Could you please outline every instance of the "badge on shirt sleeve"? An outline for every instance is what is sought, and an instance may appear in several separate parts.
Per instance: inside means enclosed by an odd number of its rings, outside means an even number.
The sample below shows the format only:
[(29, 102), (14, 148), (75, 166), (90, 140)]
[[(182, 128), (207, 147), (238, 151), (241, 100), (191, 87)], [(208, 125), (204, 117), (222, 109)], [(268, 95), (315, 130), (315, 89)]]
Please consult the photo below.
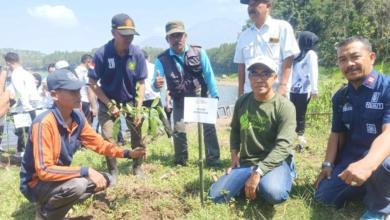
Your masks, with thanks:
[(115, 62), (114, 58), (108, 58), (109, 68), (111, 69), (115, 69)]
[(136, 66), (137, 65), (133, 62), (129, 62), (129, 65), (128, 66), (130, 70), (134, 70)]
[(91, 62), (91, 63), (89, 68), (93, 70), (94, 70), (95, 66), (95, 64)]
[(270, 36), (269, 43), (279, 43), (279, 38), (271, 37)]
[(367, 128), (367, 133), (374, 134), (376, 134), (377, 133), (375, 124), (366, 124)]

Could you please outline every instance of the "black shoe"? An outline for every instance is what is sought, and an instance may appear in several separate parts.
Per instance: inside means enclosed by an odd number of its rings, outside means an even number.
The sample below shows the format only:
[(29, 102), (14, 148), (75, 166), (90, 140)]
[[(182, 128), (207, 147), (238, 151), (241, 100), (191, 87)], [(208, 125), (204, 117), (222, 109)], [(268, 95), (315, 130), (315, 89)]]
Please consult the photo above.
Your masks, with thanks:
[(187, 166), (187, 163), (188, 159), (182, 158), (176, 158), (175, 161), (175, 166), (180, 166), (178, 165), (183, 166)]

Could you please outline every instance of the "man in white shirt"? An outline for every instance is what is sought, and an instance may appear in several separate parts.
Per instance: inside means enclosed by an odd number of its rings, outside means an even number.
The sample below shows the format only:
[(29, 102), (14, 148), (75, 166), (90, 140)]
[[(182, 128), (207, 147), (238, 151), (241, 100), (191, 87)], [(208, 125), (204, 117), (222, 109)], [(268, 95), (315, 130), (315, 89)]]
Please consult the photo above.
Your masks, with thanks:
[[(38, 92), (41, 97), (44, 110), (45, 109), (47, 109), (51, 107), (54, 101), (53, 99), (52, 99), (47, 87), (47, 77), (43, 79), (42, 82), (41, 86), (38, 88)], [(48, 72), (49, 74), (55, 70), (55, 65), (54, 63), (50, 63), (48, 67)]]
[[(12, 73), (11, 78), (11, 83), (15, 91), (16, 96), (19, 96), (18, 102), (15, 110), (16, 114), (30, 113), (31, 120), (34, 120), (36, 116), (35, 109), (42, 109), (41, 99), (38, 93), (35, 83), (35, 79), (33, 75), (25, 70), (21, 66), (18, 54), (10, 52), (5, 55), (4, 58), (8, 66)], [(23, 127), (15, 130), (15, 134), (17, 135), (18, 139), (17, 147), (17, 151), (14, 156), (17, 157), (23, 157), (24, 153), (25, 144), (24, 139), (26, 138), (23, 136), (28, 134), (28, 127)]]
[[(94, 100), (95, 100), (93, 91), (87, 85), (82, 87), (80, 91), (81, 95), (82, 106), (82, 110), (90, 125), (92, 126), (93, 122), (93, 118), (96, 117), (97, 113)], [(92, 61), (92, 56), (88, 54), (84, 54), (81, 59), (81, 63), (75, 70), (80, 81), (82, 82), (89, 83), (88, 72), (90, 65)]]
[(252, 91), (249, 80), (246, 66), (248, 65), (249, 61), (259, 56), (266, 56), (272, 58), (277, 64), (277, 69), (276, 71), (279, 76), (277, 82), (273, 85), (273, 89), (287, 98), (291, 84), (290, 77), (294, 58), (300, 53), (300, 51), (291, 26), (288, 22), (281, 20), (277, 20), (270, 17), (270, 13), (272, 4), (272, 0), (239, 0), (243, 4), (248, 4), (248, 12), (250, 19), (254, 22), (252, 26), (241, 33), (238, 41), (234, 58), (234, 62), (239, 64), (238, 74), (239, 82), (239, 96)]

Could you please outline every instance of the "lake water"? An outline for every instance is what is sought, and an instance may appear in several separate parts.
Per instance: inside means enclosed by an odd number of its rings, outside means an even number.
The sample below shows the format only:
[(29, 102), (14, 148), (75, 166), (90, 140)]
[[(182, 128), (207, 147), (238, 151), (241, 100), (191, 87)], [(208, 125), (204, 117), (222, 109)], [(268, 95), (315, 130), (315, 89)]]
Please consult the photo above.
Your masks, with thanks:
[[(237, 98), (238, 92), (238, 87), (218, 86), (219, 104), (219, 106), (225, 106), (234, 105)], [(2, 142), (0, 146), (4, 149), (7, 149), (8, 145), (13, 148), (14, 148), (17, 142), (17, 139), (13, 132), (14, 130), (14, 126), (10, 124), (11, 125), (5, 125), (4, 132), (4, 134), (8, 134), (8, 140), (7, 142), (7, 138), (3, 138)], [(127, 126), (124, 118), (122, 117), (121, 118), (122, 130), (124, 133), (127, 129)], [(162, 92), (161, 97), (162, 104), (165, 105), (165, 100), (166, 94)], [(94, 118), (94, 120), (93, 127), (96, 128), (97, 122), (97, 118)], [(42, 78), (46, 78), (47, 74), (42, 74)], [(224, 113), (220, 109), (220, 114), (224, 115)]]

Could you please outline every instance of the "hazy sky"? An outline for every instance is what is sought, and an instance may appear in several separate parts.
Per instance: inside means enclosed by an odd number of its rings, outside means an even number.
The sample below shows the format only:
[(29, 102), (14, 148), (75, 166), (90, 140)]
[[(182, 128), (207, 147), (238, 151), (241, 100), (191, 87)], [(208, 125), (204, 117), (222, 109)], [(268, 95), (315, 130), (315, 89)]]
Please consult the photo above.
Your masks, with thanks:
[(0, 33), (0, 48), (12, 48), (34, 50), (50, 53), (56, 50), (89, 50), (95, 47), (100, 47), (111, 39), (111, 18), (117, 13), (125, 13), (133, 18), (137, 31), (142, 36), (136, 36), (134, 42), (136, 44), (151, 36), (164, 36), (164, 28), (167, 21), (174, 19), (182, 19), (187, 29), (198, 23), (221, 17), (226, 17), (243, 25), (248, 17), (245, 5), (240, 4), (238, 0), (144, 0), (140, 1), (130, 0), (97, 0), (93, 1), (85, 0), (61, 0), (36, 0), (32, 1), (22, 0), (20, 1), (2, 1), (2, 9), (0, 15), (1, 24)]

